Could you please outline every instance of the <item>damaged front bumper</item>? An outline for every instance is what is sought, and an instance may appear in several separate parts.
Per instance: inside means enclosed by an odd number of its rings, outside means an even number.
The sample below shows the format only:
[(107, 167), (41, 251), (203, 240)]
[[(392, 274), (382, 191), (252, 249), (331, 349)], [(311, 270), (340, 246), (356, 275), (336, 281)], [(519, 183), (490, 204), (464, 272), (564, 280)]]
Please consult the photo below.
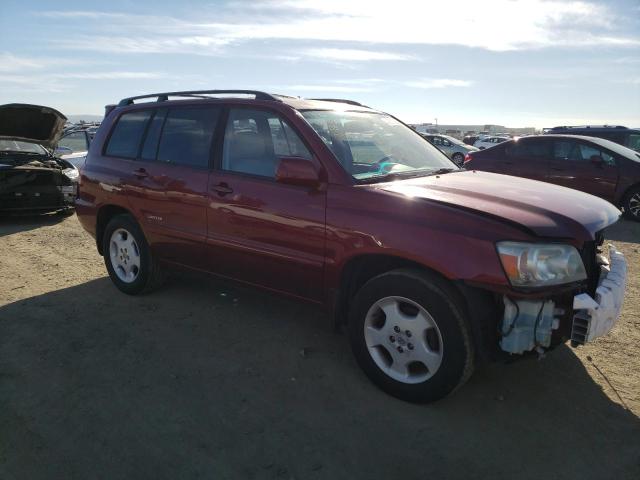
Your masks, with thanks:
[(586, 293), (582, 293), (574, 297), (573, 306), (574, 312), (571, 339), (572, 346), (584, 344), (608, 333), (617, 322), (622, 308), (626, 283), (627, 263), (624, 255), (612, 245), (609, 245), (609, 260), (600, 255), (598, 259), (600, 264), (601, 273), (595, 293), (595, 299)]
[(504, 297), (504, 313), (500, 330), (500, 348), (507, 353), (520, 354), (534, 350), (540, 353), (551, 346), (553, 333), (571, 321), (570, 336), (572, 347), (583, 344), (608, 333), (617, 322), (622, 306), (626, 282), (627, 265), (623, 254), (610, 244), (609, 249), (609, 261), (602, 255), (597, 256), (600, 272), (594, 298), (586, 292), (573, 296), (572, 303), (565, 301), (558, 303), (558, 299), (538, 300), (523, 300)]

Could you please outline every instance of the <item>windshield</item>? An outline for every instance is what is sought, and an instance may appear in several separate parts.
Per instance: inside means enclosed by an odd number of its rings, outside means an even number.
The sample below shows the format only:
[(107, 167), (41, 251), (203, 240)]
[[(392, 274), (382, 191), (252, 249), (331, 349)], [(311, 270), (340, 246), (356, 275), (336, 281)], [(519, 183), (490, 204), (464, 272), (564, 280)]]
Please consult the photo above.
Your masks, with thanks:
[(332, 111), (307, 110), (301, 112), (346, 170), (357, 180), (362, 181), (394, 175), (403, 176), (411, 176), (424, 175), (444, 169), (458, 169), (446, 156), (415, 132), (388, 115), (374, 112)]
[(8, 140), (0, 140), (0, 152), (13, 152), (32, 153), (46, 155), (47, 151), (43, 147), (38, 144), (20, 141)]

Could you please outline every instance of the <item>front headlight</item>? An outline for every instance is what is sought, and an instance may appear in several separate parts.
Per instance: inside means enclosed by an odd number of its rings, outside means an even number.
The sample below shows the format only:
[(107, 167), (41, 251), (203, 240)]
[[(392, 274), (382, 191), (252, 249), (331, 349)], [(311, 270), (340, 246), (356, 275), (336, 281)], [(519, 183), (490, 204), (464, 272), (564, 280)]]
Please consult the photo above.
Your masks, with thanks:
[(78, 169), (74, 168), (68, 168), (64, 170), (63, 171), (63, 172), (66, 176), (72, 180), (77, 180), (79, 176), (79, 172)]
[(512, 242), (497, 242), (497, 248), (503, 268), (512, 286), (523, 287), (532, 287), (556, 285), (569, 283), (583, 280), (587, 278), (585, 268), (581, 258), (575, 247), (564, 244), (543, 244)]

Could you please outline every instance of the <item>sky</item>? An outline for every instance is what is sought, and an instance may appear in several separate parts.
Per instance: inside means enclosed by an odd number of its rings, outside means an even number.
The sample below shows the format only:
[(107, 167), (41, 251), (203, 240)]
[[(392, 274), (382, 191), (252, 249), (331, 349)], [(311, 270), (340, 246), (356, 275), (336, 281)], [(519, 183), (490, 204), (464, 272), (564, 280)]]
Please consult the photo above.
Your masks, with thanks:
[(68, 115), (104, 113), (104, 106), (125, 97), (152, 92), (198, 89), (254, 89), (297, 96), (347, 98), (393, 114), (408, 123), (437, 122), (441, 124), (498, 124), (513, 127), (533, 126), (537, 128), (571, 124), (616, 124), (640, 128), (640, 0), (580, 1), (550, 0), (485, 0), (479, 1), (433, 0), (284, 0), (152, 1), (142, 0), (76, 1), (0, 0), (0, 104), (17, 102), (49, 105)]

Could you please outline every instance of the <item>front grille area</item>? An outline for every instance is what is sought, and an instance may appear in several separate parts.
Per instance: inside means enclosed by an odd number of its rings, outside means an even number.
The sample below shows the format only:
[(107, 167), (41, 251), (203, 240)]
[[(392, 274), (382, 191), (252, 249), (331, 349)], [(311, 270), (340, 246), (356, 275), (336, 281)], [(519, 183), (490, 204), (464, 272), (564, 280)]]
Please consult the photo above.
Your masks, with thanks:
[(594, 241), (585, 242), (584, 246), (580, 253), (584, 264), (588, 279), (588, 293), (593, 295), (597, 286), (600, 272), (600, 267), (596, 260), (596, 256), (599, 252), (604, 240), (604, 229), (596, 233)]

